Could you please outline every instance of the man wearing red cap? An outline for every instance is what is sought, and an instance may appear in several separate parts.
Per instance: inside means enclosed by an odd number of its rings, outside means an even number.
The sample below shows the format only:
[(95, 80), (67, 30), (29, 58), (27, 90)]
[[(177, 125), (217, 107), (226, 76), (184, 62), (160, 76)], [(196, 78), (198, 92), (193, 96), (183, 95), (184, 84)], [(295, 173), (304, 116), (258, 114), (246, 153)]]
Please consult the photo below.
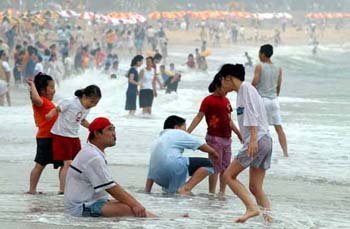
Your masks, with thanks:
[[(115, 128), (111, 122), (106, 118), (101, 117), (95, 119), (89, 126), (89, 132), (88, 142), (81, 150), (74, 159), (67, 173), (64, 197), (65, 213), (75, 216), (89, 216), (96, 217), (100, 216), (107, 217), (129, 216), (142, 217), (146, 217), (151, 215), (145, 209), (138, 201), (123, 189), (120, 185), (113, 181), (108, 170), (104, 152), (105, 148), (114, 146), (116, 143), (116, 137)], [(108, 193), (115, 199), (108, 201)]]

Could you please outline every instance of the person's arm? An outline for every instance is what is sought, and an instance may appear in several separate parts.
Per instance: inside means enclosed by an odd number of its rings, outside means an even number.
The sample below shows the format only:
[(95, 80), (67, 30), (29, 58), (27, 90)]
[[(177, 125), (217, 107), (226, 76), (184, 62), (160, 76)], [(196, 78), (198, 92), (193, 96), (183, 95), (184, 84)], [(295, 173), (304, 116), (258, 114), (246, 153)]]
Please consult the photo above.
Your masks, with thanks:
[(129, 83), (133, 84), (137, 86), (140, 84), (134, 80), (134, 75), (132, 72), (129, 76)]
[(204, 117), (204, 113), (202, 112), (198, 112), (196, 116), (195, 117), (187, 130), (188, 133), (190, 133), (196, 128), (203, 118)]
[(240, 141), (242, 144), (243, 142), (243, 140), (240, 132), (236, 125), (234, 123), (232, 119), (230, 119), (230, 125), (231, 129), (236, 135)]
[(257, 65), (255, 69), (254, 76), (252, 83), (253, 86), (256, 87), (260, 80), (261, 71), (262, 69), (261, 65)]
[(81, 121), (81, 125), (88, 129), (90, 124), (86, 119), (84, 119)]
[(161, 89), (164, 89), (164, 85), (163, 84), (160, 80), (158, 76), (158, 74), (156, 74), (155, 77), (155, 79)]
[(250, 157), (254, 157), (258, 150), (257, 133), (257, 127), (255, 126), (251, 126), (250, 129), (250, 139), (248, 147), (248, 156)]
[(29, 79), (28, 81), (27, 79), (27, 84), (29, 85), (30, 89), (30, 98), (32, 102), (32, 104), (33, 104), (38, 107), (41, 107), (43, 103), (43, 101), (40, 96), (36, 89), (35, 85), (33, 81)]
[(9, 71), (7, 72), (5, 72), (6, 80), (6, 81), (9, 86), (11, 76), (11, 72)]
[(59, 106), (58, 106), (54, 108), (49, 111), (45, 116), (46, 120), (50, 121), (48, 120), (50, 120), (60, 112), (61, 112), (61, 110)]
[[(144, 69), (142, 69), (139, 74), (139, 82), (136, 82), (138, 83), (136, 84), (141, 86), (142, 83), (141, 83), (143, 79), (144, 75)], [(134, 78), (134, 75), (133, 76)]]
[(176, 82), (176, 80), (177, 82), (179, 78), (179, 74), (177, 72), (172, 78), (170, 83), (172, 84)]
[(154, 181), (152, 179), (148, 178), (147, 178), (145, 187), (145, 191), (146, 193), (150, 193), (153, 185), (154, 183)]
[(282, 79), (282, 69), (279, 69), (279, 74), (277, 84), (277, 96), (279, 96), (281, 87)]
[(154, 97), (157, 97), (157, 91), (156, 86), (157, 80), (158, 78), (156, 74), (154, 74), (152, 81), (152, 85)]
[(212, 156), (212, 157), (214, 161), (214, 164), (219, 158), (219, 156), (217, 152), (211, 147), (207, 144), (204, 144), (200, 146), (199, 149), (200, 150), (207, 153)]
[(111, 195), (111, 196), (122, 203), (126, 204), (127, 205), (131, 208), (133, 212), (136, 217), (147, 217), (146, 209), (132, 196), (127, 192), (118, 184), (117, 184), (111, 188), (105, 190)]

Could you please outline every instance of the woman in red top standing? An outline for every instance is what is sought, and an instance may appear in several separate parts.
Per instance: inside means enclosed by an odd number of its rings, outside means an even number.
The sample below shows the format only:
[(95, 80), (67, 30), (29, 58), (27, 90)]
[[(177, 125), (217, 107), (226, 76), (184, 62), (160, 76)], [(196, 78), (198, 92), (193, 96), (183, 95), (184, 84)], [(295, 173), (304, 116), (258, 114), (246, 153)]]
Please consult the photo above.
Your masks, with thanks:
[(242, 138), (240, 133), (231, 118), (232, 108), (229, 101), (226, 97), (226, 94), (222, 88), (222, 83), (223, 77), (219, 75), (215, 75), (213, 82), (209, 86), (209, 92), (212, 94), (204, 98), (201, 104), (200, 110), (193, 120), (187, 131), (190, 133), (194, 130), (201, 121), (204, 116), (208, 127), (207, 130), (206, 140), (208, 144), (218, 152), (220, 156), (218, 162), (214, 164), (214, 174), (209, 177), (209, 193), (215, 193), (218, 176), (220, 173), (220, 190), (219, 194), (224, 195), (226, 185), (223, 178), (223, 175), (226, 169), (231, 163), (231, 131), (235, 131), (234, 132), (242, 143)]
[(53, 97), (55, 93), (55, 84), (53, 79), (51, 76), (39, 73), (35, 77), (34, 82), (31, 80), (27, 81), (30, 87), (30, 98), (31, 98), (34, 115), (34, 120), (38, 130), (36, 137), (37, 145), (37, 151), (35, 159), (36, 164), (32, 170), (30, 176), (30, 185), (29, 189), (28, 194), (38, 194), (37, 189), (37, 185), (41, 176), (42, 172), (47, 164), (53, 163), (55, 169), (62, 165), (62, 162), (56, 161), (55, 163), (52, 158), (52, 135), (50, 132), (52, 127), (57, 119), (57, 115), (51, 120), (46, 120), (45, 116), (51, 109), (56, 108), (52, 101)]

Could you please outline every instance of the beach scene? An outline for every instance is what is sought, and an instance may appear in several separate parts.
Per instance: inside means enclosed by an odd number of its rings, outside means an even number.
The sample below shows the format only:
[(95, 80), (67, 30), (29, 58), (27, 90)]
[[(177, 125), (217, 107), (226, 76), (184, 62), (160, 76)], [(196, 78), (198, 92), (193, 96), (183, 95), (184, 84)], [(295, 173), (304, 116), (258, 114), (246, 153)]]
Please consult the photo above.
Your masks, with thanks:
[[(350, 84), (348, 59), (350, 55), (350, 4), (344, 0), (319, 0), (309, 1), (297, 0), (231, 1), (227, 0), (205, 1), (186, 0), (118, 1), (101, 0), (77, 1), (1, 1), (0, 6), (0, 103), (0, 228), (237, 228), (350, 228), (350, 140)], [(274, 125), (270, 125), (268, 134), (272, 140), (271, 166), (263, 177), (263, 189), (271, 205), (267, 211), (272, 220), (266, 220), (265, 210), (248, 187), (252, 179), (249, 168), (244, 170), (236, 177), (246, 188), (261, 214), (242, 223), (234, 222), (247, 210), (244, 204), (228, 183), (224, 194), (220, 193), (218, 180), (215, 193), (208, 191), (208, 175), (192, 189), (189, 196), (178, 192), (170, 193), (155, 180), (151, 192), (145, 189), (150, 169), (150, 159), (163, 130), (165, 121), (169, 116), (176, 115), (186, 120), (186, 131), (200, 110), (203, 99), (210, 95), (208, 88), (225, 64), (243, 64), (245, 71), (245, 82), (252, 83), (256, 78), (257, 66), (262, 63), (260, 47), (269, 43), (273, 48), (272, 63), (280, 68), (282, 80), (278, 94), (281, 121), (288, 144), (288, 157), (282, 148)], [(136, 217), (139, 211), (133, 210), (133, 216), (103, 217), (104, 209), (101, 217), (79, 217), (67, 214), (67, 192), (73, 190), (60, 187), (59, 172), (69, 160), (66, 185), (76, 186), (67, 180), (74, 172), (70, 165), (78, 166), (79, 155), (65, 160), (61, 168), (54, 169), (52, 163), (44, 164), (37, 157), (39, 144), (38, 125), (34, 116), (36, 103), (42, 104), (45, 96), (38, 88), (38, 72), (51, 76), (55, 92), (51, 92), (53, 108), (58, 114), (57, 123), (64, 114), (64, 105), (67, 98), (74, 98), (84, 106), (83, 98), (90, 98), (87, 92), (80, 97), (75, 95), (77, 90), (96, 84), (101, 93), (96, 104), (88, 106), (86, 120), (89, 124), (86, 129), (82, 122), (75, 138), (79, 139), (82, 148), (107, 134), (92, 128), (93, 119), (100, 117), (107, 117), (115, 128), (114, 143), (102, 150), (110, 176), (117, 185), (103, 190), (110, 198), (125, 203), (108, 192), (119, 185), (156, 217)], [(232, 107), (231, 119), (238, 128), (239, 120), (236, 112), (239, 93), (226, 89), (225, 95)], [(190, 135), (205, 144), (209, 130), (206, 120), (202, 120)], [(245, 144), (232, 132), (230, 167)], [(196, 146), (196, 150), (184, 149), (183, 158), (199, 157), (207, 159), (209, 155)], [(140, 108), (141, 91), (146, 89), (146, 83), (151, 91), (152, 103)], [(37, 163), (45, 166), (34, 190), (31, 175)], [(132, 108), (130, 85), (135, 85), (136, 107)], [(131, 64), (137, 55), (143, 55), (142, 64)], [(55, 158), (56, 148), (51, 148), (43, 153)], [(155, 61), (161, 55), (161, 61), (148, 65), (149, 56)], [(229, 75), (231, 81), (236, 83), (235, 75)], [(150, 82), (144, 81), (152, 71)], [(131, 68), (137, 72), (130, 78)], [(33, 87), (39, 90), (37, 95), (33, 93)], [(135, 75), (143, 75), (139, 82)]]

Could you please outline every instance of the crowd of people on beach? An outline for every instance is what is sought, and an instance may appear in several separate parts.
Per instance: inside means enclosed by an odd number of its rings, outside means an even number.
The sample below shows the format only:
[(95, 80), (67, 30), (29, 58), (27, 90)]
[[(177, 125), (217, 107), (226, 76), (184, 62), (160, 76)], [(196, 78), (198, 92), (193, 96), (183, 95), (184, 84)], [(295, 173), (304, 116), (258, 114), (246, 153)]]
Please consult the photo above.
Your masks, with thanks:
[[(272, 64), (273, 47), (268, 44), (260, 47), (259, 56), (261, 63), (256, 66), (253, 83), (245, 82), (245, 67), (241, 64), (224, 64), (215, 76), (208, 88), (211, 94), (203, 99), (199, 111), (188, 128), (185, 119), (175, 114), (166, 118), (163, 130), (152, 149), (145, 189), (145, 193), (150, 193), (154, 184), (161, 186), (164, 192), (172, 194), (189, 195), (194, 187), (209, 176), (209, 193), (215, 194), (218, 178), (220, 182), (219, 195), (225, 195), (226, 184), (240, 198), (246, 207), (246, 212), (235, 221), (241, 223), (260, 214), (261, 207), (266, 223), (272, 222), (270, 203), (263, 190), (263, 182), (266, 171), (271, 167), (272, 139), (269, 132), (269, 125), (275, 126), (284, 155), (288, 157), (287, 142), (283, 130), (278, 101), (282, 78), (281, 69)], [(52, 101), (55, 93), (55, 79), (49, 75), (40, 72), (32, 79), (27, 80), (30, 90), (35, 122), (38, 127), (36, 162), (30, 176), (29, 194), (38, 194), (37, 187), (41, 174), (47, 164), (54, 164), (54, 168), (59, 168), (59, 194), (64, 195), (65, 213), (75, 216), (107, 217), (120, 216), (155, 217), (153, 213), (147, 211), (143, 205), (114, 181), (108, 170), (104, 150), (116, 144), (116, 135), (114, 126), (107, 117), (98, 117), (90, 123), (87, 119), (90, 109), (96, 106), (103, 95), (98, 86), (90, 85), (75, 92), (73, 98), (66, 99), (55, 106)], [(128, 75), (129, 83), (127, 94), (126, 109), (134, 113), (136, 104), (135, 92), (140, 77), (143, 83), (140, 92), (140, 104), (144, 112), (151, 114), (150, 96), (156, 95), (155, 65), (153, 57), (146, 57), (146, 67), (139, 72), (135, 67), (140, 66), (144, 56), (136, 55), (133, 59)], [(205, 116), (208, 127), (205, 140), (201, 140), (190, 134)], [(248, 191), (236, 177), (249, 166), (250, 170), (249, 189), (255, 198), (256, 202), (252, 200)], [(233, 91), (237, 92), (236, 111), (239, 129), (230, 116), (233, 110), (226, 95)], [(232, 130), (243, 146), (231, 162), (231, 134)], [(209, 154), (208, 158), (182, 156), (185, 149), (200, 150)], [(78, 134), (80, 125), (89, 130), (88, 142), (82, 148)], [(109, 194), (115, 199), (109, 201)]]
[[(133, 54), (130, 67), (126, 74), (128, 84), (126, 92), (125, 108), (131, 116), (135, 114), (137, 107), (137, 97), (144, 116), (152, 115), (152, 104), (159, 90), (166, 89), (166, 93), (177, 92), (178, 85), (181, 80), (181, 72), (176, 70), (174, 63), (166, 67), (168, 38), (162, 26), (157, 29), (150, 25), (123, 26), (116, 29), (94, 25), (94, 33), (103, 35), (88, 38), (82, 27), (61, 24), (57, 28), (41, 27), (33, 23), (21, 25), (11, 25), (9, 20), (3, 19), (1, 26), (1, 38), (5, 34), (7, 40), (0, 39), (0, 106), (6, 101), (11, 106), (9, 86), (12, 73), (17, 86), (28, 84), (34, 115), (34, 120), (38, 130), (36, 137), (37, 149), (34, 166), (31, 172), (28, 194), (39, 194), (37, 187), (41, 175), (47, 164), (53, 164), (55, 169), (59, 169), (59, 194), (64, 195), (65, 212), (73, 216), (110, 217), (123, 216), (156, 217), (114, 180), (108, 169), (104, 150), (116, 144), (115, 127), (108, 118), (100, 117), (90, 122), (86, 119), (91, 109), (98, 105), (103, 93), (97, 85), (90, 85), (83, 89), (76, 90), (73, 97), (63, 100), (57, 106), (53, 102), (56, 86), (60, 87), (61, 81), (92, 68), (98, 69), (112, 79), (120, 78), (119, 63), (121, 54)], [(287, 140), (283, 130), (278, 99), (281, 90), (282, 72), (271, 60), (273, 53), (272, 45), (262, 45), (259, 51), (260, 64), (256, 65), (253, 83), (245, 82), (245, 66), (252, 66), (251, 57), (246, 53), (248, 62), (244, 65), (240, 64), (224, 64), (214, 77), (208, 88), (210, 95), (204, 98), (196, 115), (188, 128), (185, 119), (175, 114), (165, 118), (163, 129), (152, 150), (144, 192), (150, 193), (154, 184), (160, 185), (164, 192), (172, 194), (189, 195), (194, 187), (209, 176), (209, 193), (215, 194), (218, 179), (220, 184), (219, 195), (225, 195), (225, 189), (227, 185), (242, 201), (246, 208), (245, 213), (235, 221), (243, 224), (247, 220), (262, 213), (266, 222), (272, 222), (270, 203), (262, 187), (265, 175), (271, 164), (272, 146), (272, 139), (269, 132), (269, 125), (274, 125), (284, 156), (288, 156)], [(204, 31), (202, 26), (201, 48), (195, 50), (195, 54), (189, 54), (185, 64), (189, 69), (204, 71), (208, 68), (206, 58), (210, 53)], [(191, 134), (204, 117), (208, 126), (205, 139), (199, 139)], [(231, 161), (232, 131), (242, 144), (242, 148)], [(185, 157), (183, 153), (185, 149), (199, 150), (208, 154), (208, 158), (198, 157)], [(240, 173), (249, 167), (249, 190), (237, 178)], [(82, 146), (79, 137), (80, 125), (89, 130), (88, 143)], [(232, 92), (238, 93), (234, 111), (226, 95)], [(234, 122), (231, 116), (232, 111), (237, 114), (238, 127)], [(249, 191), (255, 197), (255, 202), (250, 196)], [(12, 70), (9, 61), (14, 63)], [(150, 48), (145, 52), (144, 47)]]

